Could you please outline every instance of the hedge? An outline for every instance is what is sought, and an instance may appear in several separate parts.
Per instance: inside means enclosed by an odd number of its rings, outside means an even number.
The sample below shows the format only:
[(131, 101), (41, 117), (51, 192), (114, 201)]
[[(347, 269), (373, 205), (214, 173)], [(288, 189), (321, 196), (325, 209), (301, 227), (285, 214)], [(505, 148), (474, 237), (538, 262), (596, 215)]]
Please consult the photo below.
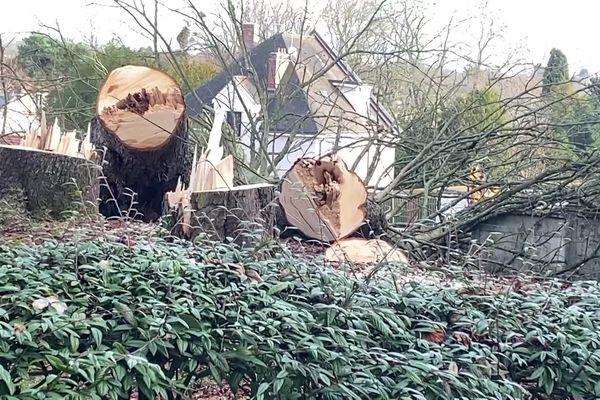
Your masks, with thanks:
[(384, 278), (361, 281), (313, 262), (303, 261), (276, 245), (267, 245), (253, 255), (232, 246), (207, 243), (202, 245), (138, 241), (133, 247), (99, 240), (80, 242), (47, 242), (39, 246), (0, 246), (0, 398), (13, 399), (128, 399), (133, 388), (137, 387), (142, 398), (180, 399), (189, 395), (189, 389), (208, 378), (230, 386), (235, 393), (243, 383), (254, 399), (591, 399), (600, 396), (600, 326), (599, 289), (597, 283), (581, 283), (527, 293), (516, 291), (494, 294), (409, 283), (400, 284), (392, 278), (398, 266), (388, 265)]

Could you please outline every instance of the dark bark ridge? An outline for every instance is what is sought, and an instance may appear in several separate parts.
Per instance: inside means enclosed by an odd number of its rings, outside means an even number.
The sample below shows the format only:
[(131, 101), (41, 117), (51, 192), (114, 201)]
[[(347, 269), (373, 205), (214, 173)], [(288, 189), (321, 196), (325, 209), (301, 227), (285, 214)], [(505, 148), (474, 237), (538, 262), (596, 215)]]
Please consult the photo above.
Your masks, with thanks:
[[(81, 158), (48, 152), (9, 146), (0, 146), (0, 199), (20, 209), (24, 208), (33, 218), (45, 218), (60, 219), (66, 216), (65, 212), (83, 208), (96, 212), (96, 204), (99, 183), (97, 178), (99, 166), (92, 161)], [(22, 204), (13, 204), (17, 200)]]
[(99, 117), (93, 118), (91, 122), (91, 140), (103, 159), (103, 177), (100, 190), (100, 211), (105, 217), (124, 216), (139, 218), (145, 221), (155, 221), (161, 216), (163, 199), (166, 192), (174, 190), (179, 177), (184, 184), (188, 185), (191, 166), (191, 161), (187, 156), (187, 140), (188, 136), (186, 115), (182, 114), (170, 140), (162, 148), (151, 150), (134, 150), (125, 146), (116, 135), (107, 130)]

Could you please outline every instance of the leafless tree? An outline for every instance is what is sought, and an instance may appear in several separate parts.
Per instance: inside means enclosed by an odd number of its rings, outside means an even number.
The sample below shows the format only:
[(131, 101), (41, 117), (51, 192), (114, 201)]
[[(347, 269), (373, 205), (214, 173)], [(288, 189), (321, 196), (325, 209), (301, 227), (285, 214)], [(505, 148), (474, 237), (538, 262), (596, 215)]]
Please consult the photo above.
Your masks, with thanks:
[(5, 46), (3, 42), (2, 35), (0, 35), (0, 87), (3, 101), (0, 105), (2, 108), (2, 127), (0, 131), (0, 138), (6, 134), (6, 129), (8, 109), (7, 103), (9, 99), (8, 98), (8, 90), (7, 79), (5, 72)]
[[(585, 83), (550, 100), (541, 98), (542, 81), (539, 68), (514, 57), (503, 60), (491, 57), (497, 44), (502, 43), (502, 28), (495, 29), (496, 20), (485, 7), (477, 10), (477, 17), (460, 20), (450, 16), (443, 26), (432, 26), (425, 9), (418, 1), (332, 0), (325, 5), (321, 19), (310, 13), (309, 3), (226, 1), (215, 11), (200, 10), (192, 0), (186, 0), (184, 8), (158, 3), (164, 10), (179, 15), (190, 31), (190, 51), (210, 51), (230, 81), (242, 76), (257, 76), (256, 66), (247, 62), (249, 54), (242, 37), (242, 24), (256, 21), (260, 40), (280, 31), (298, 34), (297, 54), (302, 54), (303, 38), (315, 27), (327, 27), (327, 36), (336, 51), (332, 58), (310, 71), (307, 67), (316, 63), (299, 57), (292, 60), (294, 70), (305, 70), (305, 79), (294, 85), (282, 85), (273, 93), (259, 80), (253, 81), (259, 112), (242, 103), (250, 142), (244, 143), (237, 137), (227, 132), (228, 148), (252, 179), (270, 179), (278, 176), (277, 165), (288, 155), (302, 156), (307, 143), (314, 143), (322, 132), (310, 135), (300, 134), (299, 126), (308, 118), (358, 120), (360, 116), (347, 113), (340, 117), (333, 98), (311, 98), (317, 110), (301, 115), (286, 115), (280, 105), (315, 84), (342, 60), (351, 65), (364, 81), (374, 86), (373, 100), (386, 105), (398, 129), (383, 133), (369, 127), (363, 127), (368, 133), (342, 145), (342, 129), (326, 132), (336, 137), (336, 151), (351, 145), (360, 149), (351, 166), (356, 168), (367, 158), (366, 180), (380, 173), (381, 166), (394, 177), (390, 184), (374, 186), (375, 196), (401, 224), (393, 228), (399, 236), (430, 247), (448, 240), (492, 215), (514, 209), (566, 209), (592, 210), (599, 200), (598, 172), (600, 160), (596, 148), (589, 146), (580, 152), (570, 132), (577, 129), (596, 129), (600, 123), (597, 113), (584, 120), (556, 114), (556, 110), (590, 100), (590, 85)], [(113, 0), (141, 29), (157, 40), (155, 47), (171, 53), (171, 38), (164, 36), (157, 27), (153, 9), (140, 7), (135, 0)], [(388, 147), (396, 149), (396, 160), (383, 165), (381, 158), (368, 156)], [(475, 26), (480, 32), (468, 47), (458, 33)], [(206, 114), (198, 117), (198, 124), (208, 130), (214, 124), (209, 103)], [(272, 127), (285, 120), (289, 127), (287, 134), (273, 133)], [(470, 172), (477, 166), (483, 167), (485, 179), (472, 179)], [(472, 198), (484, 190), (493, 191), (493, 196), (476, 201)], [(443, 195), (453, 188), (462, 188), (451, 201)], [(234, 84), (230, 96), (240, 97), (240, 88)], [(417, 204), (418, 211), (408, 218), (407, 209)], [(469, 205), (457, 212), (452, 211), (464, 203)]]

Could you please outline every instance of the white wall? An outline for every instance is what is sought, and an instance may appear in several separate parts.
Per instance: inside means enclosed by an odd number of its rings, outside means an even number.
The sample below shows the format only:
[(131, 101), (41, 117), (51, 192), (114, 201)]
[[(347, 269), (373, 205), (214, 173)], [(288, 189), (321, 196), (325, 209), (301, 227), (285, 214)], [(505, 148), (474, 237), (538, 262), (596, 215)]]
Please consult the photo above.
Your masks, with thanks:
[[(464, 193), (455, 193), (448, 191), (442, 195), (440, 202), (440, 208), (445, 208), (449, 204), (453, 203), (459, 198), (464, 196)], [(469, 199), (462, 199), (456, 204), (441, 214), (447, 216), (452, 216), (469, 206)], [(437, 222), (440, 222), (440, 217), (436, 217)]]
[[(37, 117), (37, 110), (35, 100), (29, 95), (24, 95), (17, 99), (9, 99), (7, 106), (7, 113), (5, 131), (7, 133), (11, 133), (13, 132), (23, 134), (39, 127), (39, 120)], [(3, 107), (0, 107), (0, 130), (4, 123), (4, 112)]]
[[(298, 158), (305, 157), (325, 155), (333, 150), (336, 138), (334, 134), (321, 133), (317, 138), (306, 137), (302, 137), (295, 139), (299, 146), (294, 146), (297, 150), (286, 155), (284, 159), (277, 165), (277, 169), (280, 176), (288, 170)], [(355, 133), (341, 136), (338, 143), (338, 148), (337, 155), (345, 161), (350, 169), (356, 160), (360, 155), (367, 141), (362, 139), (368, 138), (367, 134)], [(370, 180), (366, 182), (368, 186), (374, 186), (383, 187), (389, 184), (393, 178), (393, 168), (386, 172), (386, 167), (393, 165), (395, 158), (395, 149), (382, 146), (379, 150), (379, 158), (373, 175)], [(359, 162), (355, 170), (356, 174), (365, 181), (369, 167), (374, 161), (377, 149), (373, 145)], [(288, 136), (279, 134), (273, 142), (274, 146), (270, 147), (269, 152), (273, 149), (275, 153), (279, 154), (284, 146)]]
[[(313, 157), (324, 153), (320, 150), (323, 140), (319, 137), (314, 137), (314, 135), (297, 135), (293, 143), (280, 162), (276, 166), (278, 176), (282, 176), (288, 171), (298, 158), (307, 157)], [(269, 141), (270, 143), (268, 149), (269, 153), (275, 158), (280, 154), (288, 142), (289, 134), (271, 134)]]
[[(212, 105), (215, 112), (215, 121), (222, 121), (226, 112), (230, 110), (241, 112), (241, 121), (242, 125), (241, 140), (246, 158), (250, 158), (250, 133), (249, 128), (250, 117), (257, 118), (260, 114), (260, 106), (244, 88), (238, 85), (239, 97), (234, 89), (233, 83), (229, 83), (213, 100)], [(294, 142), (290, 150), (276, 166), (278, 175), (282, 176), (294, 163), (299, 158), (323, 155), (332, 151), (335, 144), (336, 134), (323, 132), (316, 137), (312, 135), (296, 135)], [(368, 143), (368, 133), (352, 132), (340, 135), (337, 155), (345, 161), (350, 169), (362, 151), (363, 147)], [(372, 177), (366, 184), (370, 186), (385, 187), (393, 180), (393, 168), (387, 168), (392, 166), (395, 160), (395, 148), (379, 147), (379, 159)], [(362, 179), (366, 179), (368, 169), (375, 159), (377, 149), (373, 146), (362, 158), (355, 171)], [(287, 141), (289, 134), (271, 134), (267, 151), (274, 155), (280, 155)], [(245, 111), (244, 104), (250, 112), (251, 116)], [(357, 96), (365, 94), (357, 92)]]

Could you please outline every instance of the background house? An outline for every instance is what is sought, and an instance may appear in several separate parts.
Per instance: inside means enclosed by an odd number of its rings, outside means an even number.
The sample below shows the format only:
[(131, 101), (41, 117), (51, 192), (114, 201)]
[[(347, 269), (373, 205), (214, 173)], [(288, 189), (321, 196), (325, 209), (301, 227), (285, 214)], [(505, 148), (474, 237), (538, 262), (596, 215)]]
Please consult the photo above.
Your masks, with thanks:
[(25, 133), (38, 128), (40, 123), (38, 113), (38, 103), (32, 94), (27, 92), (17, 91), (18, 92), (9, 93), (7, 98), (0, 94), (0, 144), (19, 144)]
[[(393, 179), (394, 147), (381, 144), (394, 142), (398, 132), (389, 113), (379, 104), (373, 87), (363, 81), (339, 58), (316, 32), (306, 35), (280, 33), (256, 45), (253, 24), (244, 24), (243, 39), (249, 57), (243, 57), (214, 78), (186, 96), (189, 115), (193, 117), (208, 109), (213, 111), (215, 125), (227, 121), (240, 137), (247, 158), (254, 152), (266, 151), (276, 162), (277, 175), (281, 176), (299, 157), (321, 155), (335, 151), (351, 167), (372, 187), (383, 187)], [(268, 138), (262, 133), (268, 131)]]

